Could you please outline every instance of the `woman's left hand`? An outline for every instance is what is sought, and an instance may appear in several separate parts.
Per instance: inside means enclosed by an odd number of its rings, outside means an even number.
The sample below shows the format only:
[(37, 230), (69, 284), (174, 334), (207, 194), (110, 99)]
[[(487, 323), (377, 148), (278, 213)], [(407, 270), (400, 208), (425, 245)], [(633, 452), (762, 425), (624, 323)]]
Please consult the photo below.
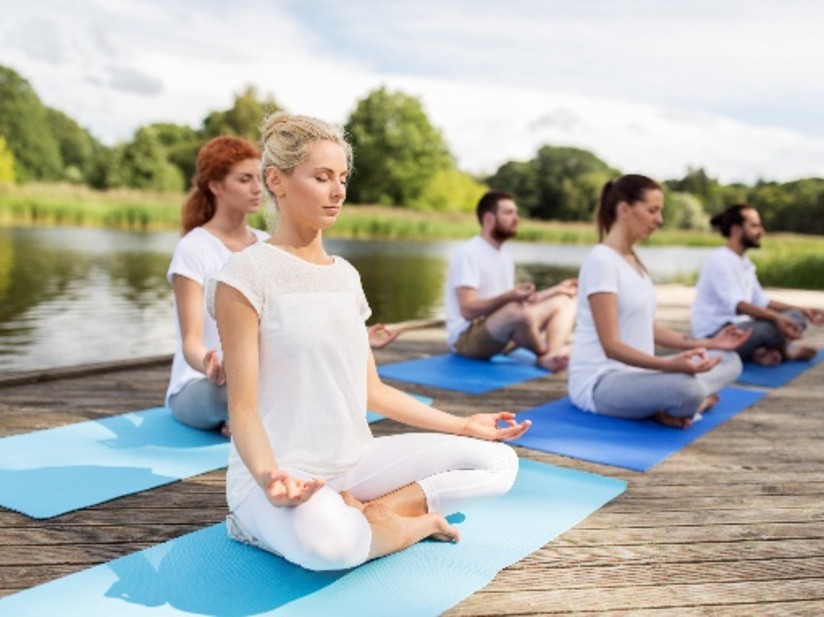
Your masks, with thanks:
[[(496, 413), (487, 413), (475, 414), (466, 418), (462, 433), (463, 435), (492, 441), (507, 441), (519, 438), (526, 432), (531, 425), (531, 421), (527, 420), (518, 424), (515, 419), (515, 414), (508, 412), (498, 412)], [(502, 423), (506, 426), (501, 427), (498, 423)]]
[(730, 350), (735, 350), (749, 338), (752, 333), (752, 329), (741, 329), (731, 324), (725, 327), (714, 336), (710, 341), (711, 345), (707, 346), (715, 349)]

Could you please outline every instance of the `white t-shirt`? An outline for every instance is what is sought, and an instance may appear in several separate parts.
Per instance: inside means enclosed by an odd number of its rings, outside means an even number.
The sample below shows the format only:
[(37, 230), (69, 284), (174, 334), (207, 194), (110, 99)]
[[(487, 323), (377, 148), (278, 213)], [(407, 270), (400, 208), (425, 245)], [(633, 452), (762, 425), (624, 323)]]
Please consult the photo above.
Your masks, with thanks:
[(761, 308), (768, 307), (769, 299), (757, 279), (755, 266), (745, 254), (740, 256), (726, 245), (713, 251), (703, 264), (696, 288), (696, 296), (692, 307), (691, 324), (692, 336), (700, 338), (710, 336), (727, 323), (735, 323), (749, 320), (749, 316), (735, 312), (739, 302), (747, 302)]
[[(367, 423), (367, 368), (369, 345), (365, 322), (371, 314), (357, 270), (343, 259), (335, 256), (333, 264), (323, 266), (310, 263), (268, 243), (260, 243), (234, 255), (207, 288), (210, 314), (214, 315), (214, 296), (218, 281), (236, 288), (253, 306), (260, 319), (259, 413), (278, 466), (316, 478), (328, 479), (350, 470), (361, 460), (372, 442), (372, 435)], [(254, 487), (255, 481), (232, 443), (227, 474), (227, 498), (230, 509), (236, 508)]]
[(577, 321), (569, 369), (569, 394), (573, 403), (584, 410), (596, 412), (592, 394), (596, 384), (603, 374), (610, 371), (621, 370), (643, 371), (647, 370), (607, 358), (597, 334), (589, 301), (589, 296), (598, 292), (612, 293), (617, 296), (619, 334), (621, 341), (652, 356), (655, 352), (654, 339), (654, 318), (656, 306), (656, 298), (653, 283), (647, 274), (638, 272), (618, 253), (603, 243), (593, 248), (582, 264), (578, 279), (579, 283)]
[[(172, 283), (174, 275), (181, 275), (199, 284), (205, 289), (207, 280), (219, 271), (233, 253), (221, 240), (202, 227), (196, 227), (180, 239), (175, 247), (167, 274), (167, 280)], [(183, 357), (182, 340), (179, 320), (175, 318), (175, 329), (177, 344), (165, 400), (168, 407), (170, 397), (179, 392), (189, 381), (205, 378), (204, 374), (192, 368)], [(215, 321), (206, 311), (206, 298), (204, 292), (203, 321), (203, 341), (207, 349), (221, 349)], [(268, 238), (268, 233), (249, 227), (259, 242)], [(175, 304), (175, 316), (178, 309)]]
[(496, 249), (479, 235), (458, 246), (450, 257), (447, 283), (445, 295), (445, 309), (448, 345), (454, 350), (454, 346), (461, 333), (472, 323), (462, 317), (456, 289), (460, 287), (476, 288), (478, 299), (487, 299), (509, 291), (514, 287), (514, 260), (504, 248)]

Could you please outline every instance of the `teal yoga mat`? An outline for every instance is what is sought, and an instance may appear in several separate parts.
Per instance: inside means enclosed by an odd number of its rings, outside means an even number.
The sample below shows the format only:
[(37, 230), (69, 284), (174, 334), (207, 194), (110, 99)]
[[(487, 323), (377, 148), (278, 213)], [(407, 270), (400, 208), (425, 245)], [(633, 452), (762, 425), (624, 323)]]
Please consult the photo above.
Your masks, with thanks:
[[(229, 447), (228, 440), (215, 431), (201, 431), (184, 426), (175, 420), (167, 408), (154, 408), (0, 439), (0, 505), (34, 518), (49, 518), (227, 466)], [(367, 420), (371, 423), (384, 418), (370, 410)], [(412, 395), (430, 405), (432, 398)]]
[(489, 360), (477, 360), (450, 353), (378, 366), (378, 371), (381, 377), (427, 386), (473, 394), (481, 394), (541, 377), (548, 376), (549, 372), (535, 365), (535, 355), (526, 350), (519, 350), (507, 355), (498, 355)]
[(824, 350), (820, 350), (811, 361), (791, 361), (783, 362), (776, 366), (770, 367), (761, 366), (751, 362), (744, 362), (744, 368), (737, 381), (741, 384), (754, 386), (774, 388), (783, 386), (824, 360)]
[(81, 615), (88, 617), (176, 615), (271, 616), (355, 615), (359, 617), (436, 616), (486, 585), (499, 570), (529, 555), (622, 493), (627, 485), (624, 481), (521, 459), (520, 473), (513, 489), (501, 498), (472, 502), (451, 519), (461, 528), (462, 540), (457, 545), (428, 541), (349, 571), (318, 573), (306, 571), (266, 552), (228, 540), (224, 524), (212, 526), (165, 543), (1, 599), (0, 616), (25, 615)]
[(517, 414), (518, 420), (532, 419), (532, 425), (526, 433), (511, 444), (598, 463), (640, 471), (646, 471), (764, 397), (766, 393), (732, 387), (721, 389), (719, 403), (688, 429), (678, 429), (664, 426), (652, 420), (628, 420), (581, 411), (566, 397)]

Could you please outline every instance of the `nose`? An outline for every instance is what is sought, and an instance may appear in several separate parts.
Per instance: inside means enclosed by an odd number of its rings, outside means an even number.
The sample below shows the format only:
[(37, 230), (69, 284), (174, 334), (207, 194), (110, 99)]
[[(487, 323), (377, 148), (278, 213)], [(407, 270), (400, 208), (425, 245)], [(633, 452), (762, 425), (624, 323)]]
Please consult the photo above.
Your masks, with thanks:
[(262, 190), (262, 186), (261, 179), (257, 176), (253, 176), (252, 183), (252, 192), (255, 194), (260, 193)]
[(346, 185), (339, 180), (335, 180), (332, 185), (332, 196), (334, 199), (338, 199), (342, 201), (345, 199), (346, 191)]

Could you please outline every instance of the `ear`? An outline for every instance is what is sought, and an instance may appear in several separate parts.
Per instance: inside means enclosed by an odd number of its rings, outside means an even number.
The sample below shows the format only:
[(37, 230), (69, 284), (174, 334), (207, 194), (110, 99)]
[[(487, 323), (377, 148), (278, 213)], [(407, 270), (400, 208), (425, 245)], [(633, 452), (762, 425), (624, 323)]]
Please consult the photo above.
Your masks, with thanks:
[(272, 166), (270, 166), (265, 169), (265, 174), (264, 174), (266, 185), (275, 197), (281, 197), (285, 193), (284, 180), (284, 174), (279, 170)]
[(222, 189), (222, 182), (214, 181), (215, 180), (208, 182), (208, 187), (211, 192), (214, 196), (218, 196)]
[(620, 219), (627, 216), (631, 207), (626, 201), (622, 201), (617, 204), (616, 211), (616, 219)]

